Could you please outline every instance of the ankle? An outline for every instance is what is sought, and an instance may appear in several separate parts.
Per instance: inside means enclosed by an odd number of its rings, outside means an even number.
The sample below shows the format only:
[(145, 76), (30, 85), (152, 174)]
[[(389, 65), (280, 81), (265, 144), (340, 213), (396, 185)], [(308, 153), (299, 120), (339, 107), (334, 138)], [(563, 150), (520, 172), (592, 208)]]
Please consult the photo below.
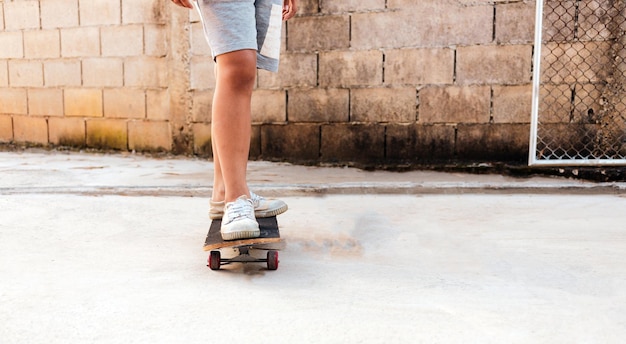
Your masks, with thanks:
[(237, 199), (242, 196), (244, 196), (249, 199), (250, 199), (250, 193), (248, 189), (246, 188), (239, 188), (234, 191), (236, 192), (229, 192), (231, 191), (226, 192), (223, 199), (226, 203), (235, 201)]
[(223, 202), (225, 199), (225, 191), (214, 191), (212, 194), (211, 201), (216, 202)]

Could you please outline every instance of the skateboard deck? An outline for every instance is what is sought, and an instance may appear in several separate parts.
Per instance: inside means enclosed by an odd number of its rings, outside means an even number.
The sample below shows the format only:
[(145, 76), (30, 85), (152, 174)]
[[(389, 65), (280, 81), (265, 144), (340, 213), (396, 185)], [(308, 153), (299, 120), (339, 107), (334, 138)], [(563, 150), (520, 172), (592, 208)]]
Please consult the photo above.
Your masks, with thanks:
[[(236, 262), (241, 263), (261, 262), (266, 263), (269, 270), (276, 270), (278, 266), (278, 254), (277, 250), (283, 249), (284, 243), (281, 238), (276, 217), (260, 218), (257, 219), (261, 233), (259, 237), (255, 238), (226, 241), (222, 239), (220, 232), (221, 223), (221, 219), (213, 220), (205, 241), (204, 246), (204, 251), (211, 251), (208, 260), (208, 266), (213, 270), (219, 270), (221, 266)], [(235, 257), (231, 258), (223, 258), (222, 253), (226, 251), (231, 254), (234, 252)], [(265, 258), (258, 258), (258, 251), (267, 251)]]

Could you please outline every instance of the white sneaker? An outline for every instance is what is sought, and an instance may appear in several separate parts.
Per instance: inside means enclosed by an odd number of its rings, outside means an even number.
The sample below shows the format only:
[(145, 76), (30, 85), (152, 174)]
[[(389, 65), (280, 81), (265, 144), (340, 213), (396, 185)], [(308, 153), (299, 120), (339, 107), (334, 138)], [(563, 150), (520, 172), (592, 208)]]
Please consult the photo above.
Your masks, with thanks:
[(221, 235), (224, 240), (235, 240), (240, 239), (255, 238), (260, 236), (260, 229), (254, 215), (254, 209), (252, 201), (244, 195), (242, 195), (233, 202), (226, 203), (220, 231)]
[[(286, 203), (277, 199), (268, 199), (251, 192), (251, 200), (254, 207), (255, 218), (262, 218), (276, 216), (287, 211), (288, 207)], [(210, 219), (222, 219), (224, 212), (224, 202), (215, 202), (211, 200), (210, 203), (210, 208), (209, 215)]]
[(281, 200), (275, 199), (267, 199), (252, 192), (250, 192), (253, 205), (254, 206), (255, 216), (261, 218), (276, 216), (285, 212), (288, 210), (287, 204)]

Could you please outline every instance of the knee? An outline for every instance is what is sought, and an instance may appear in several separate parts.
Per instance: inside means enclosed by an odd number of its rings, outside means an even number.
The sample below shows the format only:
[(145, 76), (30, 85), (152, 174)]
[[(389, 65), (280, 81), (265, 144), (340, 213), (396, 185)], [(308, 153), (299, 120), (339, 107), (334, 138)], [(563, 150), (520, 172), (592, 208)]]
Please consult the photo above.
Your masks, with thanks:
[(224, 55), (225, 56), (218, 56), (216, 67), (218, 82), (224, 82), (231, 87), (242, 90), (252, 90), (256, 77), (256, 51), (243, 51), (241, 52), (236, 52)]

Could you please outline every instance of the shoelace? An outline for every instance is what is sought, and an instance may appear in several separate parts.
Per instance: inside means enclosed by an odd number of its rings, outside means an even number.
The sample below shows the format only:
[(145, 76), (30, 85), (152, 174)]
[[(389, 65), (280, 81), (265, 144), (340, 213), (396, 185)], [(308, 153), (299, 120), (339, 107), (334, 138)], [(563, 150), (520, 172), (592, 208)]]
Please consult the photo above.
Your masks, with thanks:
[(252, 203), (254, 207), (258, 206), (260, 203), (264, 198), (261, 196), (256, 194), (251, 191), (251, 193), (250, 191)]
[(247, 201), (234, 201), (236, 202), (229, 203), (226, 207), (230, 216), (229, 217), (229, 222), (243, 217), (248, 217), (248, 214), (249, 210), (245, 208), (247, 208), (251, 206), (251, 204)]

